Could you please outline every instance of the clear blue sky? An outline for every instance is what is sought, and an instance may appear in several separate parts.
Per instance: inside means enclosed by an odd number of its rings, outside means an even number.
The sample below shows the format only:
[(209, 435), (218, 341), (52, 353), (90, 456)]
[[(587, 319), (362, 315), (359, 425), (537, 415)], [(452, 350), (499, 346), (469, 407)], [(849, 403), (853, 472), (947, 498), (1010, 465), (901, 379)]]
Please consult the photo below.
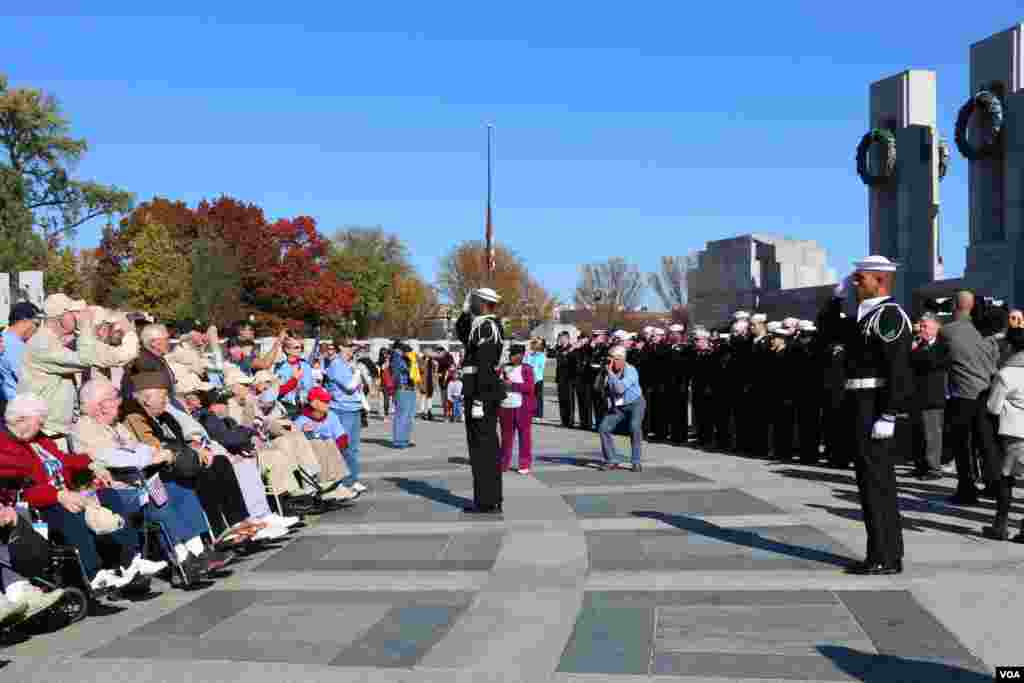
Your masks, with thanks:
[[(261, 205), (270, 217), (312, 214), (326, 234), (346, 224), (381, 225), (408, 241), (415, 264), (430, 279), (446, 246), (482, 235), (486, 121), (497, 124), (496, 232), (555, 294), (570, 297), (579, 263), (622, 255), (651, 271), (662, 254), (684, 254), (710, 240), (758, 230), (820, 241), (840, 273), (867, 250), (866, 191), (854, 172), (854, 148), (867, 127), (868, 83), (911, 67), (938, 71), (940, 130), (951, 141), (957, 109), (968, 95), (968, 45), (1024, 19), (1024, 9), (1014, 2), (988, 2), (975, 6), (885, 2), (661, 3), (281, 3), (175, 2), (175, 16), (138, 16), (147, 3), (46, 2), (48, 16), (13, 16), (6, 10), (0, 61), (14, 85), (40, 86), (57, 94), (78, 133), (92, 145), (81, 175), (128, 188), (140, 201), (159, 195), (194, 203), (223, 193)], [(967, 238), (966, 163), (954, 148), (951, 172), (942, 185), (943, 252), (949, 277), (962, 272)], [(95, 245), (101, 223), (83, 228), (76, 245)], [(79, 14), (103, 6), (104, 16)]]

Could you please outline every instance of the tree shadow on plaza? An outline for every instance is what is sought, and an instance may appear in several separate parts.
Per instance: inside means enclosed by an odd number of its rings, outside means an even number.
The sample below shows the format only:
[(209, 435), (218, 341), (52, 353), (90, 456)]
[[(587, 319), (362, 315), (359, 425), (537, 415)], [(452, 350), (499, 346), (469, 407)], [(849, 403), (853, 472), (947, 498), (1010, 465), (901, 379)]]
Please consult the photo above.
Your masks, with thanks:
[(722, 527), (697, 518), (651, 511), (634, 511), (632, 516), (656, 520), (693, 534), (697, 534), (736, 545), (783, 555), (798, 559), (844, 567), (854, 564), (854, 558), (839, 555), (812, 547), (801, 546), (771, 539), (749, 530), (743, 529)]
[(448, 489), (432, 485), (426, 481), (399, 477), (389, 477), (384, 480), (395, 484), (397, 488), (408, 493), (457, 508), (463, 508), (473, 504), (473, 500), (455, 495)]
[(976, 664), (978, 671), (947, 663), (906, 658), (893, 655), (868, 653), (841, 646), (818, 646), (817, 650), (824, 656), (830, 659), (835, 666), (846, 674), (866, 683), (930, 683), (938, 681), (960, 683), (988, 683), (994, 680), (991, 673), (982, 673), (980, 664)]

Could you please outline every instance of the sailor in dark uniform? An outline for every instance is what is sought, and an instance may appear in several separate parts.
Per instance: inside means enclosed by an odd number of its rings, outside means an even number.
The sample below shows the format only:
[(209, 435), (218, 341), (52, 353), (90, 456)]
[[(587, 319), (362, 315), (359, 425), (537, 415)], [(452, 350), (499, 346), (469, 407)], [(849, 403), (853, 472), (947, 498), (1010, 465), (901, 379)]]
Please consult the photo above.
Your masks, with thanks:
[(500, 514), (502, 508), (502, 482), (499, 461), (499, 441), (497, 431), (497, 411), (499, 403), (505, 398), (505, 390), (497, 371), (503, 351), (503, 335), (501, 322), (494, 313), (500, 298), (491, 288), (474, 289), (467, 297), (463, 311), (456, 324), (456, 331), (465, 348), (465, 358), (462, 372), (467, 442), (473, 477), (474, 506), (465, 508), (466, 513)]
[[(846, 361), (846, 376), (844, 402), (846, 415), (852, 422), (850, 432), (857, 481), (867, 533), (867, 553), (864, 561), (847, 571), (863, 575), (888, 575), (902, 573), (903, 543), (894, 466), (893, 438), (897, 418), (906, 416), (913, 398), (913, 378), (910, 362), (912, 325), (906, 314), (890, 295), (897, 264), (881, 256), (870, 256), (854, 264), (855, 272), (836, 288), (835, 295), (821, 319), (826, 328), (822, 332), (829, 341), (835, 340), (843, 345)], [(842, 318), (839, 311), (849, 288), (855, 290), (859, 306), (855, 317)]]
[(665, 393), (669, 440), (675, 445), (684, 445), (688, 442), (689, 424), (689, 408), (691, 364), (691, 348), (685, 342), (685, 326), (681, 324), (672, 324), (669, 329), (667, 373), (667, 389)]
[(606, 330), (593, 330), (593, 342), (587, 368), (587, 375), (591, 390), (591, 402), (593, 413), (595, 430), (599, 427), (608, 411), (607, 398), (603, 390), (599, 392), (595, 386), (598, 379), (604, 377), (609, 358), (608, 353), (610, 349), (608, 342), (608, 334)]
[(767, 316), (761, 312), (751, 316), (750, 321), (751, 337), (747, 368), (749, 384), (744, 407), (745, 418), (744, 431), (748, 433), (747, 452), (767, 458), (769, 448), (771, 423), (769, 412), (766, 408), (770, 404), (773, 387), (766, 376), (766, 371), (770, 350), (770, 336), (767, 331)]
[(706, 329), (698, 328), (694, 333), (694, 350), (691, 380), (691, 389), (694, 420), (696, 424), (697, 440), (700, 447), (710, 449), (713, 445), (715, 422), (713, 384), (717, 358), (711, 345), (710, 334)]
[(590, 337), (580, 337), (573, 348), (572, 357), (575, 370), (575, 386), (580, 429), (590, 430), (594, 429), (592, 411), (592, 388), (593, 378), (589, 378), (589, 367), (591, 351)]
[(573, 348), (570, 343), (569, 332), (561, 332), (558, 336), (555, 352), (556, 368), (556, 381), (561, 422), (563, 427), (572, 428), (574, 421), (576, 365), (572, 354)]

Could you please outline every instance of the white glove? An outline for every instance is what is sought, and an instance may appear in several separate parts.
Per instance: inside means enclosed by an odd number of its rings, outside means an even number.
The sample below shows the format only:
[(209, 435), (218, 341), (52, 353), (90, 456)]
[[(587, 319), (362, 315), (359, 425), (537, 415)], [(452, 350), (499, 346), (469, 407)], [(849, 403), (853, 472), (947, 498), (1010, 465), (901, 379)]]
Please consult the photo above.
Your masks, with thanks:
[(471, 310), (472, 289), (467, 294), (464, 301), (462, 311), (468, 314)]
[(836, 285), (833, 292), (833, 296), (836, 298), (845, 299), (847, 295), (850, 282), (850, 276), (847, 276)]
[(875, 420), (872, 430), (872, 439), (886, 439), (894, 437), (895, 422), (890, 420), (882, 419)]

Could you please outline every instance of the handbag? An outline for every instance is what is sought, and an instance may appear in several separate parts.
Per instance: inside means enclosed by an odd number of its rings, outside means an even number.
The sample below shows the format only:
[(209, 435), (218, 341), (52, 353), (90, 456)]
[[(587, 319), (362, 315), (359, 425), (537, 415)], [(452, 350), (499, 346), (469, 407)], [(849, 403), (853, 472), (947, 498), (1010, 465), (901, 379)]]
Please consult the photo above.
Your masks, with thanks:
[(7, 543), (13, 570), (22, 576), (38, 576), (44, 573), (50, 562), (50, 545), (44, 537), (37, 533), (30, 522), (19, 514), (16, 523), (10, 532)]

